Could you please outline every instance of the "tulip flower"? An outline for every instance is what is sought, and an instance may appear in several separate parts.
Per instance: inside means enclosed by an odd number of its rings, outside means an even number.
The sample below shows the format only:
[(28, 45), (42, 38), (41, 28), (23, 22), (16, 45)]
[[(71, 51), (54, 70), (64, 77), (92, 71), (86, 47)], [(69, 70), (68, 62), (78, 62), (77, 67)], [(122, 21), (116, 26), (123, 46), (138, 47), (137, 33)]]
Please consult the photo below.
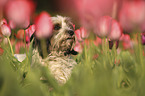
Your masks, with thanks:
[(8, 0), (0, 0), (0, 7), (3, 7), (6, 3)]
[(0, 27), (2, 35), (6, 37), (9, 37), (11, 35), (11, 31), (10, 27), (6, 24), (2, 24)]
[(23, 40), (24, 38), (24, 31), (25, 30), (21, 29), (17, 31), (17, 34), (15, 34), (16, 38), (19, 39)]
[(142, 44), (145, 45), (145, 35), (143, 35), (141, 36), (142, 42)]
[(120, 37), (120, 41), (122, 41), (122, 44), (124, 49), (128, 49), (132, 48), (132, 42), (130, 36), (127, 34), (122, 34), (121, 39)]
[(7, 23), (6, 19), (2, 18), (4, 19), (0, 20), (0, 26), (4, 24), (8, 24)]
[(119, 20), (120, 22), (122, 27), (127, 31), (132, 31), (134, 28), (139, 27), (139, 29), (142, 25), (142, 24), (145, 20), (145, 1), (141, 0), (137, 0), (135, 1), (125, 1), (123, 5), (121, 10), (120, 11), (119, 16)]
[(110, 33), (108, 36), (108, 37), (111, 41), (115, 41), (119, 40), (122, 34), (122, 29), (120, 25), (116, 20), (112, 20), (111, 32)]
[(13, 21), (9, 20), (9, 25), (11, 29), (15, 29), (16, 27), (16, 25)]
[(80, 27), (82, 28), (75, 30), (75, 34), (77, 38), (78, 41), (83, 41), (83, 39), (87, 38), (89, 34), (85, 28), (84, 27)]
[[(26, 43), (29, 43), (30, 42), (30, 38), (35, 31), (35, 25), (32, 25), (27, 29), (25, 31)], [(23, 40), (24, 38), (24, 29), (20, 29), (20, 31), (19, 29), (16, 35), (15, 33), (16, 38), (19, 39)]]
[(94, 31), (97, 35), (98, 36), (102, 38), (106, 37), (110, 34), (112, 22), (112, 18), (109, 16), (104, 16), (100, 18), (97, 25), (96, 26), (95, 31)]
[(75, 30), (75, 34), (76, 36), (78, 41), (83, 41), (82, 36), (81, 38), (81, 33), (80, 29), (76, 29), (78, 30)]
[(37, 18), (35, 20), (36, 31), (35, 34), (37, 38), (41, 39), (42, 38), (46, 38), (51, 36), (52, 34), (53, 25), (51, 19), (50, 15), (46, 12), (44, 11), (42, 12), (41, 12)]
[(87, 30), (83, 27), (80, 28), (81, 34), (81, 36), (83, 39), (87, 38), (89, 34)]
[(32, 35), (36, 30), (36, 28), (34, 24), (32, 25), (27, 29), (26, 30), (26, 34), (27, 32), (30, 38)]
[(95, 41), (94, 39), (94, 43), (97, 47), (98, 46), (102, 44), (102, 39), (97, 36), (96, 37)]
[(82, 46), (80, 42), (76, 41), (76, 44), (74, 48), (74, 51), (81, 53), (83, 50)]
[(81, 23), (85, 28), (90, 29), (90, 28), (93, 29), (91, 28), (95, 29), (97, 27), (95, 26), (94, 26), (96, 22), (99, 18), (100, 17), (107, 14), (107, 15), (111, 14), (113, 5), (113, 0), (74, 0), (76, 6), (75, 6), (77, 14), (78, 12), (79, 19), (81, 22)]
[(3, 55), (4, 51), (0, 46), (0, 55)]
[(26, 0), (10, 0), (7, 4), (5, 8), (5, 12), (8, 19), (11, 20), (12, 24), (16, 25), (18, 27), (24, 28), (28, 27), (28, 26), (30, 23), (30, 17), (34, 10), (34, 4), (31, 3), (33, 2)]

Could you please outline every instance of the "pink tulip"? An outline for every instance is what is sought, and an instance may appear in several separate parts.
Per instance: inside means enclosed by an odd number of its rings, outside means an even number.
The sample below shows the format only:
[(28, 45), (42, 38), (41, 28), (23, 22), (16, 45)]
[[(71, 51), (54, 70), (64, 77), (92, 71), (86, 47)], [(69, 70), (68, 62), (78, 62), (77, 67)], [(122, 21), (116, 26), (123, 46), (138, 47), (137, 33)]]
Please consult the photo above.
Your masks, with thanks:
[(8, 24), (7, 23), (6, 19), (3, 18), (0, 22), (0, 26), (4, 24)]
[(81, 38), (81, 33), (80, 29), (76, 29), (78, 30), (75, 30), (75, 34), (76, 36), (78, 41), (83, 41), (82, 36)]
[(32, 13), (34, 10), (34, 4), (31, 3), (33, 2), (26, 0), (10, 0), (6, 6), (5, 10), (6, 14), (6, 16), (7, 16), (9, 20), (12, 20), (10, 21), (18, 27), (24, 28), (28, 27), (28, 26), (30, 23), (30, 17)]
[(80, 27), (82, 28), (75, 30), (75, 34), (77, 38), (78, 41), (83, 41), (83, 39), (87, 38), (89, 34), (85, 28), (84, 27)]
[(6, 24), (2, 24), (0, 27), (2, 35), (8, 37), (11, 35), (11, 31), (10, 27)]
[(7, 2), (9, 0), (0, 0), (0, 8), (4, 6)]
[[(30, 42), (30, 38), (35, 31), (35, 25), (32, 25), (27, 29), (25, 31), (26, 43), (29, 43)], [(24, 38), (24, 29), (20, 29), (20, 31), (19, 29), (16, 35), (15, 33), (16, 38), (19, 39), (23, 40)]]
[(36, 28), (34, 24), (32, 25), (27, 29), (26, 28), (26, 33), (27, 31), (30, 38), (32, 35), (36, 30)]
[(80, 28), (81, 34), (81, 36), (83, 39), (87, 38), (89, 34), (87, 30), (83, 27)]
[(104, 16), (100, 18), (96, 26), (95, 31), (94, 31), (97, 35), (98, 36), (102, 38), (106, 37), (110, 34), (112, 23), (112, 18), (109, 16)]
[(95, 45), (98, 46), (102, 44), (102, 39), (96, 36), (96, 40), (94, 42)]
[(143, 22), (145, 21), (145, 1), (141, 0), (136, 0), (138, 1), (125, 1), (119, 14), (119, 19), (122, 26), (126, 31), (130, 31), (133, 30), (137, 25), (137, 27), (141, 27)]
[(25, 48), (25, 45), (23, 41), (18, 41), (15, 46), (15, 52), (16, 54), (20, 53), (20, 48)]
[(74, 48), (74, 51), (81, 53), (83, 50), (82, 46), (80, 42), (76, 41), (76, 44)]
[(16, 25), (13, 21), (9, 20), (9, 25), (11, 29), (15, 29), (16, 27)]
[(108, 14), (106, 15), (110, 15), (112, 11), (113, 0), (74, 0), (76, 7), (75, 5), (76, 9), (77, 13), (78, 13), (79, 19), (80, 20), (82, 25), (86, 28), (88, 29), (93, 28), (94, 30), (95, 26), (93, 25), (97, 25), (94, 23), (97, 22), (98, 18), (102, 16)]
[(41, 39), (42, 38), (46, 38), (51, 36), (52, 34), (53, 25), (51, 19), (50, 15), (46, 12), (44, 11), (40, 13), (40, 14), (35, 20), (36, 31), (35, 34), (37, 38)]
[(111, 41), (115, 41), (119, 40), (122, 34), (122, 29), (120, 25), (116, 20), (112, 20), (111, 32), (110, 33), (108, 36), (108, 37)]
[(130, 36), (127, 34), (122, 34), (121, 39), (120, 37), (120, 41), (122, 41), (122, 44), (124, 49), (128, 49), (132, 48), (132, 42)]

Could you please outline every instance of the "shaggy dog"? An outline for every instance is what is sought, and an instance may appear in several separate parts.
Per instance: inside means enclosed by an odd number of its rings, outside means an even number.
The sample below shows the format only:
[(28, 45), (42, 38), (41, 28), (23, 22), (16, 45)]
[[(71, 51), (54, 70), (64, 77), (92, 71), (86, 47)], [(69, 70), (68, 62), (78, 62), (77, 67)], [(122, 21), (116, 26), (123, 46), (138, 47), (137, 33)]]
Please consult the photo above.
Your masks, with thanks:
[[(75, 30), (72, 23), (68, 17), (56, 16), (51, 18), (54, 26), (53, 31), (53, 32), (52, 36), (44, 40), (45, 42), (42, 44), (41, 40), (37, 39), (34, 34), (34, 38), (33, 49), (34, 47), (32, 59), (32, 64), (35, 64), (36, 62), (48, 67), (49, 70), (53, 77), (57, 80), (59, 84), (65, 84), (67, 80), (68, 80), (71, 75), (72, 70), (73, 68), (77, 63), (72, 59), (71, 58), (71, 54), (75, 55), (78, 53), (73, 50), (73, 49), (75, 45), (75, 41), (76, 37), (74, 33), (74, 29)], [(47, 51), (44, 52), (48, 54), (45, 58), (44, 53), (42, 49), (45, 49), (40, 45), (45, 45)]]

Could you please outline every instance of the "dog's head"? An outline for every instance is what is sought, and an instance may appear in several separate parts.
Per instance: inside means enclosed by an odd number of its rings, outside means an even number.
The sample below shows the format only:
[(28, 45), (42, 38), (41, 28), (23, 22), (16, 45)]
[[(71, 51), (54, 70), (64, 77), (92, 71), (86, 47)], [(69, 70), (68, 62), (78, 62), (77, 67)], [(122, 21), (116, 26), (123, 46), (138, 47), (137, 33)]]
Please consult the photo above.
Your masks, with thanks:
[(54, 26), (53, 31), (53, 33), (50, 39), (50, 44), (52, 45), (48, 47), (50, 47), (50, 51), (60, 51), (64, 52), (71, 51), (73, 48), (75, 44), (75, 38), (74, 29), (73, 25), (68, 17), (64, 17), (59, 16), (55, 17), (52, 17), (52, 21)]
[[(47, 50), (48, 54), (52, 52), (64, 53), (64, 55), (71, 54), (72, 54), (76, 55), (78, 53), (73, 50), (73, 49), (75, 45), (75, 41), (76, 37), (74, 33), (74, 29), (75, 30), (71, 21), (70, 18), (66, 17), (58, 16), (55, 17), (51, 17), (53, 24), (54, 27), (53, 28), (52, 36), (46, 39)], [(41, 50), (42, 50), (41, 46), (40, 42), (41, 44), (40, 39), (39, 41), (36, 37), (35, 39), (37, 39), (34, 42), (35, 48), (37, 45), (40, 52), (41, 56), (42, 55)]]

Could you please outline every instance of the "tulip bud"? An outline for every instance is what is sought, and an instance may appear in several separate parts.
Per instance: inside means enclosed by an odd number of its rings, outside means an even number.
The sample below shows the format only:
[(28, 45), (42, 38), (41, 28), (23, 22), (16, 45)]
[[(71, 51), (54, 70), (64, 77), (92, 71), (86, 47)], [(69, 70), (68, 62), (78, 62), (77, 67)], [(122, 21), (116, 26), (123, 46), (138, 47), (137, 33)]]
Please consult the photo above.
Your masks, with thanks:
[(9, 37), (11, 35), (11, 31), (10, 27), (6, 24), (5, 24), (1, 25), (0, 29), (1, 27), (1, 32), (3, 35), (4, 36)]
[(4, 24), (8, 24), (7, 23), (6, 19), (3, 18), (0, 22), (0, 26)]
[(46, 38), (51, 36), (52, 34), (53, 25), (51, 19), (50, 15), (46, 12), (41, 12), (39, 16), (36, 18), (35, 22), (36, 30), (35, 34), (37, 38), (41, 39), (42, 38)]
[(80, 28), (81, 34), (82, 39), (83, 38), (87, 38), (89, 34), (85, 28), (83, 27)]
[(75, 34), (77, 38), (78, 41), (83, 41), (83, 40), (81, 36), (81, 32), (78, 28), (76, 31), (75, 29)]
[(82, 45), (81, 47), (81, 42), (80, 44), (77, 40), (76, 43), (76, 44), (74, 48), (74, 51), (81, 53), (83, 50)]
[(122, 34), (122, 30), (120, 25), (116, 20), (112, 20), (111, 32), (110, 33), (108, 36), (108, 37), (111, 41), (115, 41), (119, 40)]
[(25, 30), (22, 29), (18, 30), (16, 35), (15, 35), (17, 39), (19, 39), (23, 40), (24, 38), (24, 31)]
[(109, 16), (104, 16), (100, 18), (97, 24), (96, 28), (94, 32), (100, 37), (103, 38), (103, 37), (107, 37), (109, 34), (111, 30), (112, 18)]

